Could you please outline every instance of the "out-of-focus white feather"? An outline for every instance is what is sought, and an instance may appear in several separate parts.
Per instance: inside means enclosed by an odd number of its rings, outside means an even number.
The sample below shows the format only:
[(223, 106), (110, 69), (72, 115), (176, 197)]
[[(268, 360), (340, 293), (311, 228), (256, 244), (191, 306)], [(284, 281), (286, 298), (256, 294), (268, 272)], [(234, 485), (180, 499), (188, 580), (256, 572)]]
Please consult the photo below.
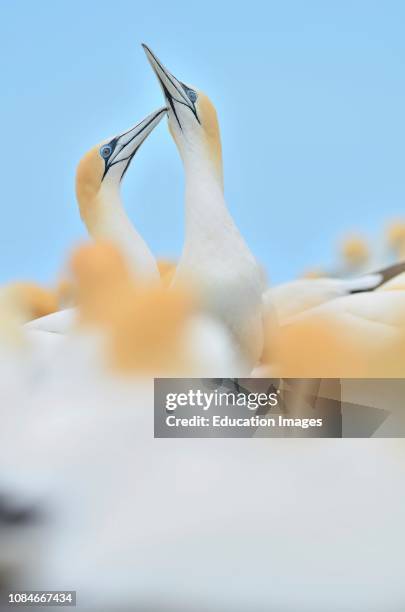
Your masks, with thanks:
[(24, 326), (26, 330), (35, 330), (58, 334), (65, 334), (71, 332), (75, 324), (77, 313), (74, 308), (68, 308), (28, 322)]
[(280, 322), (290, 317), (335, 299), (349, 294), (355, 291), (365, 291), (369, 289), (373, 289), (381, 279), (380, 274), (372, 274), (354, 279), (336, 279), (328, 278), (302, 279), (283, 284), (267, 289), (264, 295), (265, 311), (273, 308)]
[[(41, 530), (43, 545), (23, 579), (25, 587), (65, 585), (77, 589), (82, 609), (150, 608), (155, 610), (180, 609), (236, 611), (269, 609), (269, 605), (282, 612), (305, 606), (313, 612), (394, 608), (403, 596), (401, 550), (405, 542), (402, 525), (405, 496), (402, 483), (404, 451), (396, 440), (331, 440), (153, 439), (153, 380), (120, 381), (85, 362), (76, 363), (71, 354), (56, 364), (49, 379), (34, 390), (24, 408), (27, 417), (16, 430), (15, 438), (2, 447), (0, 486), (14, 482), (15, 495), (39, 505), (45, 518)], [(382, 580), (368, 581), (376, 572)]]

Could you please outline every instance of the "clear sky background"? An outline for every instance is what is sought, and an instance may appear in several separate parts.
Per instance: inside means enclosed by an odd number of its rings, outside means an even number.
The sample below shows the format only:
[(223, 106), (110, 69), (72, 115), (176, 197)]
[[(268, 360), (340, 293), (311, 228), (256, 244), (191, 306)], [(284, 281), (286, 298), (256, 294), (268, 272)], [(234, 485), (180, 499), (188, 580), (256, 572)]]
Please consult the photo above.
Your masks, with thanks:
[[(264, 263), (273, 282), (291, 278), (311, 266), (331, 262), (338, 238), (349, 230), (360, 230), (375, 240), (387, 219), (405, 215), (405, 2), (399, 1), (348, 0), (255, 2), (136, 0), (0, 0), (1, 164), (0, 282), (18, 278), (54, 281), (71, 247), (87, 235), (79, 217), (74, 192), (75, 167), (82, 154), (94, 144), (131, 126), (163, 103), (160, 89), (139, 44), (146, 41), (175, 76), (206, 91), (217, 107), (222, 131), (226, 194), (230, 209), (256, 256)], [(177, 152), (164, 120), (143, 146), (126, 175), (123, 194), (127, 210), (156, 255), (178, 257), (183, 237), (183, 175)]]

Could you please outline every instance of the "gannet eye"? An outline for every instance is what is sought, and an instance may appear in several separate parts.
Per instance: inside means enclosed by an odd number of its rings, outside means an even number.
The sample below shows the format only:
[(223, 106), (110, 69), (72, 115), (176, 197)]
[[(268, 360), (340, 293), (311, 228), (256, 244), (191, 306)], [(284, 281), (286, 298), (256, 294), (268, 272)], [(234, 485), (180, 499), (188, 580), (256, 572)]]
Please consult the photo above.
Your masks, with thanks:
[(189, 89), (187, 90), (187, 94), (189, 98), (192, 103), (195, 103), (198, 97), (197, 93), (193, 90)]
[(112, 152), (112, 147), (109, 145), (103, 145), (100, 150), (100, 154), (104, 159), (108, 159)]
[(192, 103), (195, 103), (198, 97), (198, 96), (197, 92), (196, 92), (183, 83), (181, 83), (182, 86), (189, 99)]

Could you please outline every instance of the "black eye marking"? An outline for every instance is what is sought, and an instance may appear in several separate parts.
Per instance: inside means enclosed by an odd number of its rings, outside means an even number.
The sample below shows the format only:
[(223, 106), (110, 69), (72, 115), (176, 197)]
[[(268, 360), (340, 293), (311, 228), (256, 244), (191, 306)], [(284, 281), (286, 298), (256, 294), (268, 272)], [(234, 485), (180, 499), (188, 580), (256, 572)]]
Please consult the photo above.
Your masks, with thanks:
[(110, 158), (114, 151), (117, 143), (117, 138), (115, 138), (100, 148), (99, 152), (105, 163), (104, 174), (103, 172), (102, 181), (107, 174), (109, 167), (113, 164), (109, 164), (109, 162)]
[[(145, 130), (147, 130), (152, 123), (158, 116), (166, 113), (168, 108), (164, 108), (151, 115), (148, 121), (143, 121), (138, 125), (115, 137), (108, 143), (100, 147), (99, 152), (104, 161), (105, 166), (103, 175), (101, 180), (103, 180), (110, 168), (118, 164), (125, 164), (120, 179), (121, 181), (133, 158), (143, 142), (144, 138), (136, 144), (131, 153), (127, 154), (123, 158), (121, 155), (128, 147), (132, 148), (134, 139), (139, 138)], [(129, 138), (123, 138), (130, 134)]]
[[(184, 91), (187, 96), (188, 100), (190, 101), (191, 105), (187, 105), (190, 109), (194, 115), (197, 121), (201, 124), (201, 122), (198, 116), (195, 104), (198, 98), (198, 96), (197, 92), (193, 90), (183, 83), (184, 82), (179, 81), (180, 84)], [(181, 103), (183, 103), (177, 100), (176, 100), (177, 102)]]
[(164, 69), (162, 68), (167, 77), (175, 88), (183, 98), (183, 100), (180, 100), (172, 95), (168, 90), (160, 75), (156, 73), (159, 81), (163, 90), (165, 97), (168, 102), (180, 128), (181, 132), (183, 129), (175, 108), (174, 101), (185, 106), (191, 110), (199, 124), (201, 124), (200, 120), (196, 111), (194, 101), (187, 95), (191, 105), (186, 102), (184, 96), (186, 92), (185, 90), (188, 89), (194, 93), (196, 97), (195, 100), (197, 99), (197, 94), (192, 90), (179, 81), (180, 84), (184, 91), (183, 94)]
[(197, 101), (198, 95), (195, 91), (191, 89), (187, 86), (185, 84), (181, 83), (182, 86), (189, 99), (193, 104)]

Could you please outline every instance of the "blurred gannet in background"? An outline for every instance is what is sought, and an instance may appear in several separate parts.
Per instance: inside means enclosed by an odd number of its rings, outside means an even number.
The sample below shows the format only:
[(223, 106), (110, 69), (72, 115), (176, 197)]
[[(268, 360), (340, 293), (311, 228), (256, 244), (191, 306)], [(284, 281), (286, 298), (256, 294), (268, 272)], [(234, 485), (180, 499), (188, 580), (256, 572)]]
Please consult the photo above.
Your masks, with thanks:
[(77, 296), (79, 329), (83, 332), (96, 331), (103, 339), (102, 354), (106, 354), (108, 366), (115, 372), (140, 376), (204, 376), (231, 375), (240, 371), (242, 367), (228, 332), (223, 325), (209, 317), (200, 314), (198, 304), (187, 286), (167, 287), (164, 282), (151, 284), (133, 276), (124, 256), (112, 242), (98, 241), (94, 244), (85, 245), (76, 250), (71, 259), (71, 268), (76, 285), (75, 292)]
[(239, 231), (226, 205), (223, 193), (223, 175), (220, 133), (216, 112), (212, 103), (204, 93), (196, 88), (186, 85), (174, 77), (161, 63), (147, 46), (142, 45), (162, 88), (167, 106), (169, 129), (178, 149), (183, 162), (185, 174), (185, 241), (182, 254), (173, 279), (173, 287), (185, 279), (194, 283), (209, 311), (226, 323), (247, 357), (251, 367), (255, 366), (261, 355), (263, 343), (262, 296), (265, 285), (262, 271)]
[(381, 276), (377, 273), (354, 279), (338, 279), (325, 277), (317, 278), (305, 278), (296, 280), (271, 287), (267, 289), (263, 296), (265, 307), (267, 312), (273, 308), (279, 322), (282, 322), (292, 316), (303, 312), (321, 304), (355, 292), (366, 291), (374, 289), (381, 280)]
[(380, 256), (371, 258), (369, 249), (365, 240), (359, 236), (352, 235), (341, 241), (341, 255), (344, 262), (331, 274), (321, 270), (314, 270), (302, 278), (268, 288), (264, 294), (265, 312), (267, 318), (273, 310), (276, 315), (278, 323), (282, 323), (291, 317), (304, 312), (312, 308), (339, 298), (353, 294), (374, 291), (398, 275), (405, 271), (405, 263), (395, 263), (388, 265), (386, 259)]
[(59, 307), (59, 292), (54, 290), (45, 288), (33, 282), (25, 282), (19, 281), (11, 283), (0, 288), (0, 295), (13, 295), (13, 299), (21, 304), (21, 307), (25, 312), (26, 321), (37, 318), (56, 312)]
[(89, 376), (86, 367), (69, 357), (52, 374), (52, 381), (29, 396), (27, 416), (0, 447), (0, 492), (26, 512), (31, 508), (42, 518), (37, 527), (37, 547), (32, 550), (28, 539), (16, 555), (14, 544), (16, 537), (24, 534), (24, 524), (17, 525), (16, 534), (0, 552), (6, 568), (9, 555), (22, 570), (13, 589), (76, 588), (78, 595), (78, 610), (123, 612), (128, 610), (246, 612), (307, 610), (317, 612), (349, 610), (353, 612), (399, 610), (404, 599), (403, 568), (404, 529), (403, 518), (405, 499), (403, 482), (404, 448), (401, 440), (258, 439), (190, 439), (175, 440), (153, 439), (153, 396), (150, 386), (139, 380), (119, 385), (107, 376)]
[(185, 284), (170, 288), (164, 279), (157, 283), (135, 276), (127, 257), (113, 242), (98, 240), (75, 249), (70, 262), (71, 290), (75, 296), (77, 307), (64, 310), (25, 325), (24, 332), (43, 371), (49, 367), (51, 358), (56, 355), (50, 351), (62, 341), (64, 350), (87, 354), (93, 363), (105, 363), (113, 372), (138, 376), (234, 376), (246, 371), (246, 365), (228, 330), (221, 322), (201, 312), (198, 300), (190, 287)]
[(24, 339), (28, 340), (35, 360), (39, 363), (44, 373), (49, 365), (62, 341), (64, 350), (87, 354), (91, 362), (105, 364), (112, 372), (137, 376), (234, 376), (246, 371), (246, 364), (230, 333), (221, 322), (201, 312), (198, 301), (191, 288), (184, 284), (170, 287), (164, 278), (158, 283), (151, 283), (134, 275), (127, 259), (117, 246), (109, 241), (98, 241), (78, 247), (73, 253), (70, 264), (71, 283), (76, 299), (76, 306), (24, 325)]
[(59, 300), (58, 292), (50, 289), (46, 289), (32, 282), (14, 282), (0, 288), (0, 357), (7, 355), (11, 358), (24, 355), (21, 351), (29, 346), (33, 347), (39, 344), (45, 350), (52, 348), (57, 340), (56, 336), (49, 334), (47, 330), (42, 333), (35, 329), (22, 331), (24, 325), (31, 325), (26, 321), (51, 319), (58, 316)]
[[(401, 261), (405, 255), (405, 223), (397, 221), (389, 224), (386, 234), (386, 240), (381, 248), (370, 250), (369, 246), (365, 239), (358, 234), (351, 234), (340, 241), (340, 251), (341, 261), (332, 271), (318, 267), (308, 269), (299, 280), (289, 282), (270, 288), (265, 295), (265, 302), (273, 305), (276, 310), (280, 320), (296, 315), (322, 303), (350, 294), (375, 290), (383, 286), (387, 289), (393, 286), (393, 281), (398, 289), (399, 276), (405, 272), (405, 264)], [(387, 247), (392, 252), (388, 253)]]
[(340, 244), (340, 254), (343, 261), (343, 269), (339, 271), (339, 276), (351, 276), (355, 274), (358, 274), (364, 271), (371, 258), (370, 249), (366, 240), (361, 235), (352, 234), (343, 239)]
[[(323, 300), (313, 306), (298, 304), (299, 308), (293, 303), (285, 306), (284, 313), (289, 309), (290, 315), (280, 319), (276, 326), (272, 317), (265, 317), (265, 348), (262, 364), (268, 364), (257, 369), (256, 376), (276, 375), (285, 377), (364, 378), (405, 377), (405, 263), (399, 263), (381, 271), (363, 277), (364, 285), (362, 289), (356, 286), (361, 278), (350, 281), (339, 281), (346, 283), (353, 282), (352, 291), (345, 295), (335, 295), (328, 301)], [(320, 294), (322, 295), (322, 283), (325, 279), (298, 282), (320, 283)], [(311, 297), (311, 291), (309, 285), (306, 297)], [(312, 299), (317, 299), (316, 291), (312, 291)], [(337, 292), (331, 283), (331, 292)]]
[(402, 219), (398, 219), (390, 222), (386, 230), (386, 245), (388, 248), (392, 258), (393, 255), (396, 260), (405, 260), (405, 221)]

